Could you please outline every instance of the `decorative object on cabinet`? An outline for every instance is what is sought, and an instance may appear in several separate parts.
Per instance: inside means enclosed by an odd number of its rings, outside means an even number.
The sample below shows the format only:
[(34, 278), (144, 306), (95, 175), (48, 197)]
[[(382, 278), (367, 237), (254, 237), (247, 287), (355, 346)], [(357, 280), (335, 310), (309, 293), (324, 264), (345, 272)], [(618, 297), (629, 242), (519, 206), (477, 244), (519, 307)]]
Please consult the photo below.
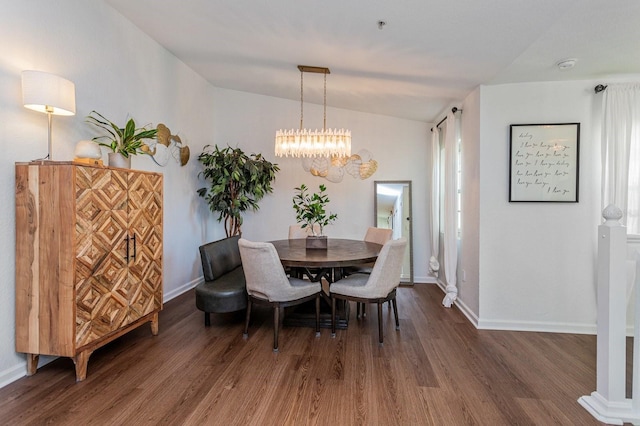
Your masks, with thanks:
[(111, 167), (130, 169), (131, 167), (131, 156), (125, 156), (118, 152), (109, 152), (108, 155), (108, 165)]
[[(323, 67), (297, 65), (300, 72), (300, 129), (278, 130), (275, 137), (275, 155), (279, 157), (285, 156), (300, 157), (327, 157), (331, 156), (344, 157), (349, 157), (351, 154), (351, 131), (343, 129), (338, 130), (336, 129), (326, 129), (326, 84), (327, 74), (330, 74), (330, 69)], [(324, 75), (323, 126), (322, 131), (307, 129), (303, 129), (303, 77), (305, 72), (312, 73), (320, 73)]]
[(102, 153), (98, 144), (95, 142), (87, 140), (81, 140), (76, 144), (74, 152), (74, 158), (100, 159), (102, 157)]
[(71, 357), (76, 365), (76, 380), (86, 379), (88, 359), (94, 350), (149, 321), (153, 335), (158, 334), (158, 314), (162, 307), (162, 249), (162, 174), (82, 165), (66, 162), (16, 163), (16, 352), (27, 353), (27, 375), (35, 374), (39, 355)]
[(198, 195), (206, 200), (212, 212), (219, 212), (218, 221), (225, 220), (225, 229), (227, 237), (241, 234), (242, 213), (250, 209), (256, 212), (259, 208), (258, 202), (267, 194), (273, 191), (272, 184), (279, 169), (278, 165), (268, 161), (260, 154), (247, 155), (239, 148), (226, 147), (220, 150), (217, 145), (210, 152), (210, 145), (206, 145), (198, 158), (205, 168), (198, 174), (211, 184), (209, 188), (204, 187), (197, 190)]
[(157, 125), (157, 135), (155, 144), (150, 144), (150, 151), (149, 153), (156, 164), (160, 166), (165, 166), (168, 162), (170, 157), (174, 157), (180, 164), (182, 166), (186, 165), (190, 157), (190, 149), (182, 140), (180, 136), (171, 134), (170, 129), (165, 125), (161, 123)]
[(557, 124), (514, 124), (510, 126), (510, 159), (509, 202), (578, 202), (579, 188), (579, 149), (580, 123), (559, 123)]
[(74, 152), (74, 162), (79, 163), (102, 166), (103, 164), (101, 157), (102, 157), (102, 153), (99, 145), (93, 141), (87, 140), (80, 140), (76, 145)]
[[(333, 222), (337, 219), (337, 214), (333, 213), (326, 214), (325, 207), (330, 201), (326, 192), (326, 185), (320, 184), (318, 193), (308, 194), (306, 185), (302, 184), (298, 187), (293, 189), (298, 192), (293, 196), (293, 207), (296, 213), (296, 221), (303, 224), (300, 226), (304, 229), (311, 229), (313, 235), (306, 237), (306, 247), (312, 249), (327, 249), (327, 239), (323, 232), (325, 226)], [(319, 229), (318, 233), (315, 229)]]
[(303, 158), (302, 163), (304, 170), (311, 173), (314, 176), (321, 177), (335, 183), (341, 182), (346, 172), (354, 178), (358, 178), (362, 180), (369, 178), (376, 172), (378, 165), (377, 161), (372, 158), (372, 154), (366, 150), (362, 150), (354, 154), (347, 158), (341, 157), (329, 157)]
[[(146, 126), (137, 129), (134, 119), (129, 117), (124, 128), (121, 128), (94, 110), (87, 116), (86, 121), (107, 133), (106, 135), (98, 136), (91, 139), (100, 145), (111, 149), (113, 154), (119, 154), (123, 157), (128, 159), (131, 155), (144, 154), (150, 154), (150, 147), (143, 141), (157, 138), (158, 129), (147, 129)], [(125, 161), (118, 155), (109, 155), (109, 165), (116, 167), (126, 168), (130, 168), (130, 160)], [(114, 164), (110, 163), (114, 160)]]
[(53, 74), (40, 71), (30, 70), (26, 70), (22, 72), (22, 85), (23, 105), (27, 108), (47, 114), (48, 120), (48, 155), (42, 159), (53, 160), (52, 155), (52, 115), (63, 115), (68, 116), (75, 115), (75, 86), (73, 82)]

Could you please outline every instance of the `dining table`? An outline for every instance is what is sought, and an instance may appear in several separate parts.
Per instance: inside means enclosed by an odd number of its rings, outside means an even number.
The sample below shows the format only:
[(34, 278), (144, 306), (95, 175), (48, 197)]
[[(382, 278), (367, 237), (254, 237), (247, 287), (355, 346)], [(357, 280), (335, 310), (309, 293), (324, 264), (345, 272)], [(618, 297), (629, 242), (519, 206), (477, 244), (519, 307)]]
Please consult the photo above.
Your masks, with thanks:
[[(331, 302), (329, 294), (331, 284), (341, 279), (345, 268), (375, 262), (383, 245), (361, 240), (334, 238), (327, 238), (327, 249), (306, 248), (306, 238), (271, 241), (277, 252), (282, 265), (287, 268), (292, 276), (309, 279), (310, 281), (323, 283), (320, 326), (328, 329), (331, 325)], [(288, 308), (285, 312), (283, 321), (284, 325), (301, 326), (315, 326), (315, 311), (313, 306), (305, 304)], [(349, 316), (349, 302), (338, 301), (336, 313), (336, 326), (342, 329), (347, 328)]]

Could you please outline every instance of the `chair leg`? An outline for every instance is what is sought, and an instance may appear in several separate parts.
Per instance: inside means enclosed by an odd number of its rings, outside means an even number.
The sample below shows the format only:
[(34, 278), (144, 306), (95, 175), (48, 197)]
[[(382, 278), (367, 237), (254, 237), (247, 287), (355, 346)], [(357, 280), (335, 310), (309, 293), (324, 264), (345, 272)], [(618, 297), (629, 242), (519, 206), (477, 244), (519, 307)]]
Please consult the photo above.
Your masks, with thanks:
[(378, 302), (377, 304), (378, 312), (378, 316), (379, 336), (379, 342), (381, 346), (383, 343), (383, 332), (382, 311), (382, 302)]
[(366, 304), (361, 302), (356, 302), (357, 310), (357, 317), (358, 319), (367, 317), (366, 316)]
[(332, 328), (331, 337), (334, 338), (336, 337), (336, 301), (335, 297), (331, 297), (331, 326)]
[(319, 292), (316, 296), (315, 302), (316, 316), (316, 337), (320, 337), (320, 295)]
[(204, 312), (204, 323), (206, 327), (210, 326), (210, 313), (208, 312)]
[(248, 338), (248, 327), (249, 325), (251, 312), (252, 304), (251, 298), (249, 298), (247, 302), (246, 314), (244, 331), (243, 334), (243, 338)]
[(398, 313), (396, 298), (394, 297), (389, 303), (393, 305), (394, 317), (395, 315), (396, 330), (398, 330), (400, 329)]
[(274, 343), (273, 352), (278, 352), (278, 339), (279, 325), (279, 321), (280, 307), (277, 303), (274, 307)]

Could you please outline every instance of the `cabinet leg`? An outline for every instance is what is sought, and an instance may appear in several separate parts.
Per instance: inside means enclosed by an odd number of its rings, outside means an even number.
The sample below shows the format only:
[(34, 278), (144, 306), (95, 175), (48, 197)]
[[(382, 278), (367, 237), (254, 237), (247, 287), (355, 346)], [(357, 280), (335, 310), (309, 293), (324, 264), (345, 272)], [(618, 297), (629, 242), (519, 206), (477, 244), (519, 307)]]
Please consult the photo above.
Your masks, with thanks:
[(159, 319), (158, 321), (159, 316), (158, 312), (155, 312), (152, 316), (150, 324), (151, 324), (151, 332), (154, 336), (158, 335), (159, 329)]
[(76, 373), (76, 381), (78, 382), (86, 379), (88, 362), (89, 358), (93, 351), (86, 350), (78, 353), (72, 360), (74, 361)]
[(37, 354), (27, 354), (27, 376), (31, 376), (35, 374), (37, 370), (38, 365), (39, 355)]

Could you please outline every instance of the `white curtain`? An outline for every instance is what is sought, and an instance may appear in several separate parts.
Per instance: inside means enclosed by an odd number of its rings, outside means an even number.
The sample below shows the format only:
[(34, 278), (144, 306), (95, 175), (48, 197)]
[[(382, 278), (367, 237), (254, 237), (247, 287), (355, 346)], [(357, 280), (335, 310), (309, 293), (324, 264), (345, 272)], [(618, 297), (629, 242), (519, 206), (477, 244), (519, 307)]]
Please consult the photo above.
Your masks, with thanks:
[(429, 261), (429, 273), (438, 278), (440, 266), (438, 259), (439, 253), (439, 236), (440, 232), (439, 225), (440, 203), (440, 168), (439, 164), (440, 156), (440, 152), (439, 139), (440, 131), (438, 127), (432, 128), (431, 147), (431, 195), (430, 193), (431, 205), (430, 232), (431, 236), (431, 257)]
[(446, 281), (446, 294), (442, 302), (445, 307), (450, 307), (457, 298), (458, 293), (456, 272), (457, 266), (457, 242), (458, 238), (457, 231), (457, 184), (458, 172), (457, 161), (458, 141), (456, 115), (451, 111), (447, 116), (444, 138), (445, 150), (444, 179), (444, 242), (443, 247), (444, 253), (444, 273)]
[(640, 234), (640, 109), (640, 82), (631, 84), (611, 84), (606, 88), (603, 98), (602, 149), (602, 208), (612, 204), (620, 208), (624, 214), (622, 221), (627, 227), (627, 232), (631, 234)]

